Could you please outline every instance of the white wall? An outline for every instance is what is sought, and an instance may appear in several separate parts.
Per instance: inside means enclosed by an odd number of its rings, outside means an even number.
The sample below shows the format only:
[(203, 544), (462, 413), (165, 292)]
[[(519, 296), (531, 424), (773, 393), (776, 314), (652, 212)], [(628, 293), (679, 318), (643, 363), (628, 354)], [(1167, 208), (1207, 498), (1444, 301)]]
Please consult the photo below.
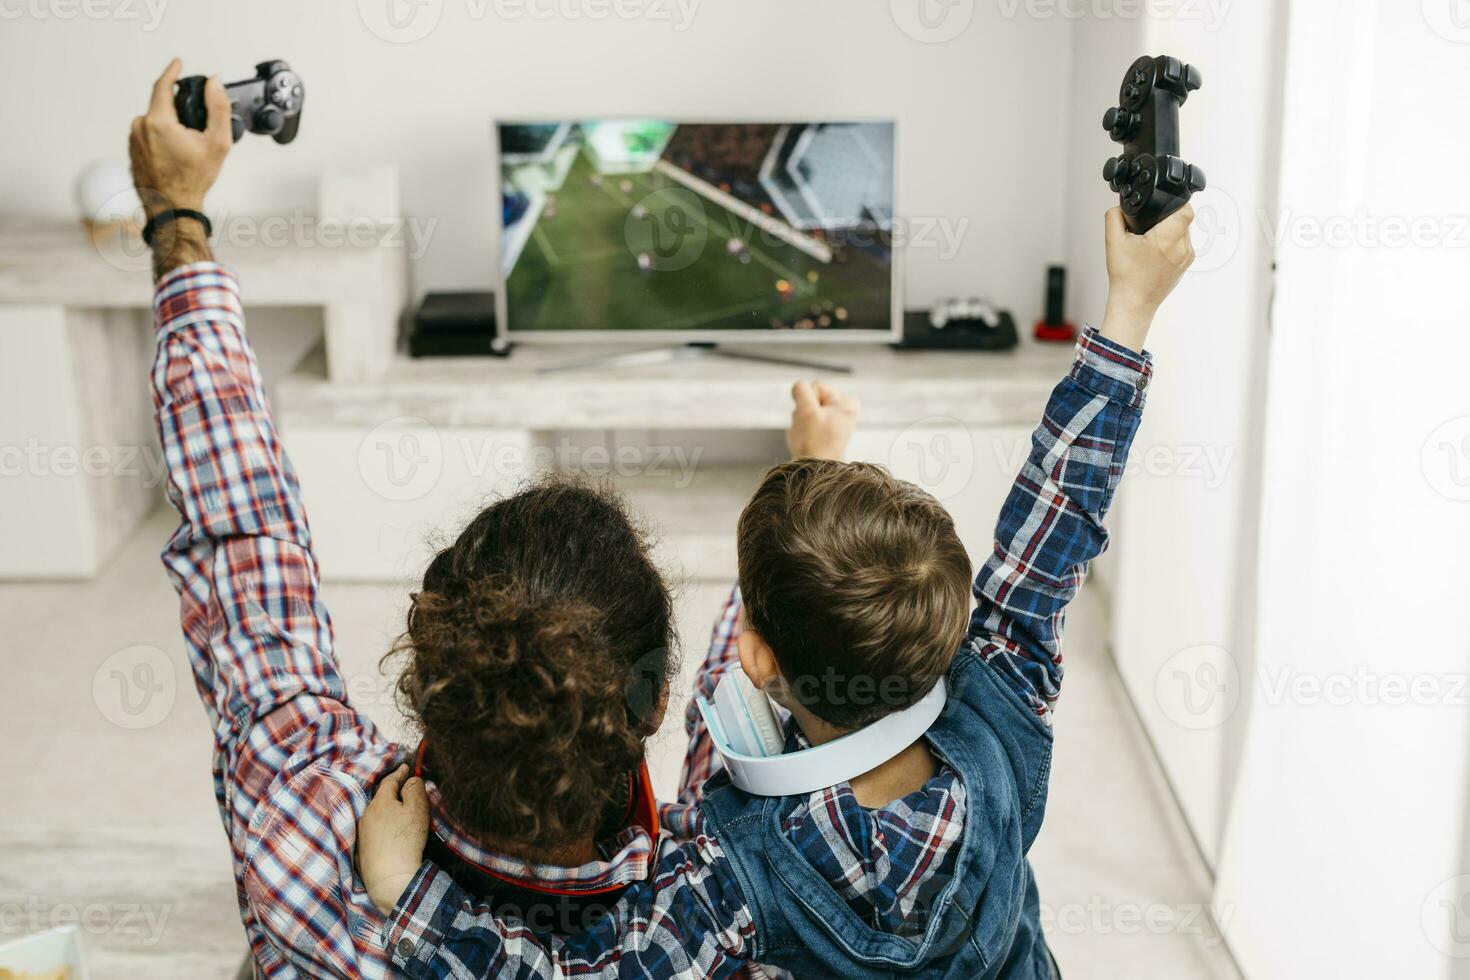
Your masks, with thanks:
[(1251, 721), (1218, 884), (1218, 900), (1233, 907), (1230, 944), (1251, 980), (1299, 978), (1465, 977), (1470, 966), (1470, 873), (1465, 848), (1470, 647), (1465, 614), (1470, 587), (1470, 409), (1467, 266), (1470, 261), (1470, 192), (1462, 165), (1470, 155), (1463, 96), (1470, 87), (1470, 29), (1451, 20), (1451, 4), (1349, 0), (1327, 7), (1293, 4), (1281, 200), (1271, 233), (1280, 237), (1279, 291), (1272, 340), (1256, 674), (1246, 686)]
[[(1118, 201), (1101, 177), (1104, 161), (1119, 150), (1100, 127), (1104, 111), (1115, 104), (1123, 70), (1145, 51), (1142, 35), (1145, 26), (1136, 18), (1110, 17), (1080, 18), (1074, 25), (1072, 41), (1066, 186), (1066, 251), (1062, 257), (1068, 269), (1067, 315), (1079, 324), (1099, 322), (1108, 292), (1104, 251), (1103, 214)], [(1116, 509), (1109, 519), (1115, 547), (1095, 562), (1090, 574), (1092, 582), (1112, 593), (1116, 586), (1118, 536), (1122, 530), (1120, 513)]]
[[(496, 203), (490, 167), (489, 121), (497, 115), (663, 114), (682, 117), (894, 116), (900, 125), (900, 212), (960, 232), (958, 251), (916, 244), (909, 265), (910, 300), (922, 304), (950, 294), (989, 293), (1030, 322), (1040, 312), (1044, 265), (1063, 254), (1062, 195), (1071, 20), (1058, 16), (1030, 17), (1013, 4), (959, 2), (931, 30), (913, 17), (915, 1), (853, 3), (849, 0), (688, 0), (656, 0), (475, 0), (371, 0), (316, 3), (265, 0), (244, 4), (166, 0), (153, 30), (145, 0), (88, 0), (109, 17), (89, 19), (64, 0), (0, 4), (0, 78), (10, 96), (0, 102), (0, 216), (71, 216), (70, 189), (75, 170), (91, 158), (125, 155), (126, 123), (143, 108), (149, 83), (171, 55), (182, 56), (186, 70), (244, 78), (257, 60), (282, 56), (299, 69), (309, 89), (301, 137), (285, 149), (253, 136), (239, 144), (211, 204), (246, 214), (315, 209), (316, 173), (352, 162), (390, 162), (401, 168), (404, 212), (438, 222), (414, 274), (416, 288), (489, 288), (497, 256), (488, 228)], [(411, 44), (383, 41), (389, 9), (436, 27)], [(651, 14), (633, 19), (585, 14), (631, 7)]]
[[(1162, 310), (1149, 343), (1158, 367), (1148, 406), (1112, 519), (1115, 553), (1102, 563), (1115, 599), (1113, 647), (1121, 672), (1207, 862), (1216, 859), (1243, 714), (1232, 711), (1229, 697), (1211, 697), (1210, 674), (1222, 650), (1245, 665), (1250, 661), (1253, 513), (1262, 365), (1270, 255), (1261, 237), (1243, 233), (1242, 215), (1270, 205), (1273, 179), (1281, 2), (1263, 0), (1247, 5), (1175, 4), (1172, 17), (1093, 16), (1076, 24), (1068, 248), (1079, 309), (1099, 309), (1106, 294), (1101, 212), (1117, 201), (1101, 178), (1102, 163), (1118, 149), (1101, 128), (1102, 111), (1114, 104), (1124, 69), (1139, 54), (1171, 54), (1201, 68), (1205, 84), (1182, 109), (1183, 156), (1207, 171), (1210, 189), (1195, 199), (1197, 264)], [(1138, 10), (1138, 4), (1120, 3), (1099, 10)]]

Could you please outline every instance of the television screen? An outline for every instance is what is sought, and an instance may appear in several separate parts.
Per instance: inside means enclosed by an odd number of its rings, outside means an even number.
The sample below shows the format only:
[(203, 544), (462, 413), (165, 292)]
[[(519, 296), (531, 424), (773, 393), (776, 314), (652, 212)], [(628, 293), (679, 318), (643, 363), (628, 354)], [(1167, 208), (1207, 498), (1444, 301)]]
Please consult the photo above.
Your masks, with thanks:
[(892, 238), (894, 187), (894, 127), (891, 122), (701, 123), (630, 119), (500, 123), (498, 127), (502, 209), (500, 323), (505, 334), (519, 340), (572, 340), (597, 330), (605, 338), (731, 340), (754, 333), (761, 339), (891, 340), (898, 323)]

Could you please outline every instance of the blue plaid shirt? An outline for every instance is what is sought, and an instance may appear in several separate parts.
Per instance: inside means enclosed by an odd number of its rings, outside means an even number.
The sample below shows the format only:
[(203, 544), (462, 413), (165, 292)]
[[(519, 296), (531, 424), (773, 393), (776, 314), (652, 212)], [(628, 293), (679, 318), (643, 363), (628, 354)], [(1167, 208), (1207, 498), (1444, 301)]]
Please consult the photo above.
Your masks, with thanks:
[[(706, 832), (695, 803), (701, 778), (714, 768), (712, 748), (692, 708), (688, 718), (691, 740), (680, 803), (664, 808), (664, 826), (676, 833), (661, 838), (652, 878), (632, 884), (615, 906), (585, 931), (566, 938), (539, 931), (516, 917), (498, 918), (431, 863), (425, 863), (396, 906), (384, 937), (395, 964), (411, 977), (714, 977), (749, 969), (753, 919), (718, 840)], [(1073, 368), (1054, 390), (1032, 439), (1031, 451), (1001, 509), (993, 549), (974, 581), (977, 604), (966, 640), (1027, 708), (1049, 723), (1064, 672), (1060, 642), (1066, 606), (1077, 593), (1090, 563), (1108, 544), (1103, 519), (1123, 473), (1151, 375), (1151, 360), (1088, 331), (1080, 338)], [(920, 791), (876, 811), (862, 808), (846, 783), (808, 796), (782, 824), (799, 851), (854, 910), (883, 929), (899, 933), (922, 930), (922, 885), (951, 875), (966, 804), (964, 785), (944, 769)], [(707, 694), (730, 659), (738, 623), (738, 592), (723, 611), (698, 688)], [(1045, 758), (1021, 762), (1044, 767)]]

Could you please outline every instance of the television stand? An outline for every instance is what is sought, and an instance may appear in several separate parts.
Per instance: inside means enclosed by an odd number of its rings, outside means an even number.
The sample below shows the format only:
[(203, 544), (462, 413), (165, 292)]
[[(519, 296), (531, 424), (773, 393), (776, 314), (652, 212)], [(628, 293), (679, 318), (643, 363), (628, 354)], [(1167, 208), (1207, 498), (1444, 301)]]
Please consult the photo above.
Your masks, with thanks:
[(852, 374), (852, 367), (806, 359), (783, 357), (776, 355), (722, 348), (712, 342), (692, 342), (681, 345), (608, 355), (539, 368), (538, 373), (559, 373), (598, 368), (629, 368), (659, 365), (712, 357), (806, 368), (843, 374)]

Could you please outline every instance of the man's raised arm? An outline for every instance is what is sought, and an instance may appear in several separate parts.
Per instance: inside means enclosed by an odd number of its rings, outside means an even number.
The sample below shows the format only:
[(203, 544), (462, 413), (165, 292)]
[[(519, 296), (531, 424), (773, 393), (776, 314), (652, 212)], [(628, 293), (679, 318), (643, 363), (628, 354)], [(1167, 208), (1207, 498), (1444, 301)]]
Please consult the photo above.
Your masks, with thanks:
[(212, 258), (202, 221), (178, 211), (199, 211), (231, 145), (228, 98), (216, 77), (205, 88), (209, 125), (202, 133), (181, 125), (171, 95), (181, 67), (175, 59), (155, 83), (148, 113), (132, 122), (130, 149), (135, 182), (150, 220), (157, 282), (154, 301), (157, 347), (152, 383), (157, 423), (167, 469), (167, 494), (182, 520), (162, 556), (181, 598), (181, 620), (198, 686), (226, 766), (247, 727), (302, 691), (334, 695), (341, 687), (331, 655), (330, 624), (320, 601), (316, 565), (294, 474), (280, 444), (246, 335), (237, 281)]

